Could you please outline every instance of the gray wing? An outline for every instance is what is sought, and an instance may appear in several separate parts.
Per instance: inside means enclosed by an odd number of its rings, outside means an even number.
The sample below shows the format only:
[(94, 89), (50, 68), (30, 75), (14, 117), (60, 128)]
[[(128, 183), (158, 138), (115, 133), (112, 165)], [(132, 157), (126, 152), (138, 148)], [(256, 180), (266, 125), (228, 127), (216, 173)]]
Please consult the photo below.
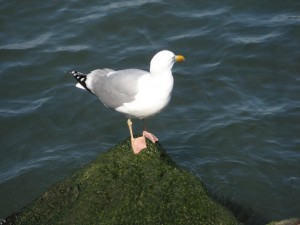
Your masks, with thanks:
[(137, 88), (138, 80), (143, 76), (149, 74), (148, 72), (141, 70), (135, 69), (131, 69), (115, 71), (108, 69), (101, 70), (96, 70), (91, 72), (93, 73), (88, 74), (87, 79), (87, 85), (90, 90), (99, 97), (102, 102), (109, 108), (116, 108), (126, 103), (133, 101), (138, 91), (138, 86)]

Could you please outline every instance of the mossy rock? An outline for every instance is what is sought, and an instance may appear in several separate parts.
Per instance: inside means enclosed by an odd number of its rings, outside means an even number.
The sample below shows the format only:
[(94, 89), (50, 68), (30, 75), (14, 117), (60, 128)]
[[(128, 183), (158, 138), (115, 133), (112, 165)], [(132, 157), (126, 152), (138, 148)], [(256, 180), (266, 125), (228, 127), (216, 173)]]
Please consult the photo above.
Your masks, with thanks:
[(280, 221), (276, 221), (268, 223), (267, 225), (299, 225), (300, 223), (300, 219), (298, 218), (293, 218), (284, 220)]
[(131, 149), (130, 141), (127, 139), (101, 155), (89, 165), (51, 188), (33, 203), (28, 205), (19, 213), (7, 219), (13, 224), (64, 224), (68, 225), (73, 224), (87, 225), (98, 224), (112, 225), (155, 224), (203, 224), (207, 225), (226, 224), (239, 224), (231, 212), (212, 199), (201, 181), (190, 173), (179, 168), (167, 155), (159, 143), (154, 144), (147, 141), (148, 148), (144, 150), (138, 155), (134, 155)]

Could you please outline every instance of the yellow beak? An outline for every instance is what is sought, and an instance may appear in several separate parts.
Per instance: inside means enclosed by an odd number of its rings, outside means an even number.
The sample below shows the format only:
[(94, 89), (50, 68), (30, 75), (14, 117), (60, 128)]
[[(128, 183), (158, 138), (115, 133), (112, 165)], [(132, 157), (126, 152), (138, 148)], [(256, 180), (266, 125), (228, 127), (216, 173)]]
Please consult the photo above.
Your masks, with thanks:
[(184, 56), (180, 55), (176, 55), (175, 57), (175, 61), (177, 62), (181, 62), (186, 60), (185, 59)]

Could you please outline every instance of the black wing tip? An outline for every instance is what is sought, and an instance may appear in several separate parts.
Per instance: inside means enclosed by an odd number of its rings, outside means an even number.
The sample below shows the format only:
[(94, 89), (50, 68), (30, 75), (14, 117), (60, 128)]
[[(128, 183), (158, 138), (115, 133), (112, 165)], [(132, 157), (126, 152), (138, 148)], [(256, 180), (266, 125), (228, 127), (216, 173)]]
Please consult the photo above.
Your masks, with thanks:
[(68, 73), (74, 76), (74, 77), (80, 75), (78, 76), (82, 75), (86, 75), (82, 73), (74, 70), (70, 71)]
[(83, 81), (85, 82), (87, 75), (77, 71), (73, 70), (74, 71), (70, 71), (69, 74), (70, 74), (79, 82), (83, 82)]
[(86, 90), (92, 93), (94, 93), (87, 87), (86, 83), (87, 77), (87, 75), (77, 71), (73, 70), (73, 71), (68, 72), (76, 79), (78, 83), (82, 85)]

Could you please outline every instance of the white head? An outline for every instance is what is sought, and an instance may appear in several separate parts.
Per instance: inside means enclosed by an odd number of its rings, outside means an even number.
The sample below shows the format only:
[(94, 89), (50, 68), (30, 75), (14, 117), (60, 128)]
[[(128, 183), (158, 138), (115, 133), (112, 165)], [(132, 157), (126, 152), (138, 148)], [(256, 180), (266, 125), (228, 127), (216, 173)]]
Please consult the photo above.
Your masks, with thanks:
[(177, 62), (183, 61), (185, 60), (183, 56), (179, 55), (175, 55), (173, 52), (166, 50), (165, 50), (158, 52), (152, 59), (150, 65), (150, 73), (153, 74), (170, 73), (174, 63)]

